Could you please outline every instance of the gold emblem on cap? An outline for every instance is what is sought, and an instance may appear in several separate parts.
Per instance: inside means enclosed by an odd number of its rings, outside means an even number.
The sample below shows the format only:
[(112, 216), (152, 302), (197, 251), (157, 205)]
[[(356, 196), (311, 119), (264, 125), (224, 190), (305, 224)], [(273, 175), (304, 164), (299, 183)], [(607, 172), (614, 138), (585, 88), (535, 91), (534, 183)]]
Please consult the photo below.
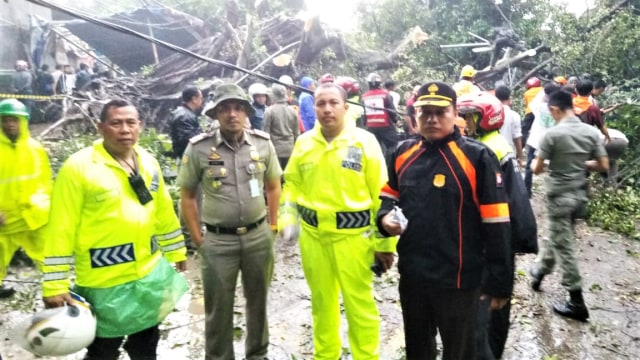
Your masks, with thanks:
[(433, 95), (439, 90), (439, 87), (435, 84), (433, 84), (429, 86), (427, 90)]
[(437, 174), (434, 176), (433, 185), (436, 187), (440, 188), (444, 186), (446, 178), (444, 174)]

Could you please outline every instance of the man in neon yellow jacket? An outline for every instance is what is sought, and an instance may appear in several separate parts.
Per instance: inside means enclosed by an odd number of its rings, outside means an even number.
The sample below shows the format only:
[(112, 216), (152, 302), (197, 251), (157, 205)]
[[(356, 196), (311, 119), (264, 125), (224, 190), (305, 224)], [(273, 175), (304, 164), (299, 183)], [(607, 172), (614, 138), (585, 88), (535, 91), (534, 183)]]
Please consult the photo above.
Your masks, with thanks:
[(338, 359), (342, 352), (340, 337), (340, 311), (339, 296), (341, 291), (349, 327), (348, 336), (353, 358), (357, 360), (379, 359), (379, 313), (373, 297), (371, 265), (375, 260), (384, 272), (393, 264), (396, 238), (377, 238), (374, 217), (380, 205), (379, 190), (387, 180), (385, 162), (379, 144), (372, 134), (345, 122), (347, 107), (345, 90), (334, 84), (322, 84), (314, 95), (318, 126), (299, 137), (284, 173), (284, 186), (278, 223), (284, 242), (297, 239), (298, 215), (301, 219), (300, 246), (304, 273), (311, 292), (314, 338), (314, 356), (315, 360)]
[(91, 303), (97, 318), (96, 338), (89, 347), (85, 359), (117, 360), (124, 337), (128, 335), (124, 348), (131, 359), (154, 359), (159, 338), (158, 325), (173, 308), (187, 288), (185, 280), (168, 263), (175, 262), (178, 270), (185, 270), (186, 250), (178, 219), (158, 163), (148, 152), (135, 145), (142, 127), (136, 108), (125, 100), (112, 100), (103, 107), (98, 126), (103, 140), (72, 155), (61, 168), (53, 187), (50, 224), (47, 228), (44, 255), (43, 297), (46, 307), (57, 307), (71, 302), (69, 275), (70, 264), (75, 261), (76, 280), (73, 289)]
[[(41, 228), (48, 222), (49, 212), (51, 184), (51, 170), (49, 160), (46, 152), (40, 143), (30, 137), (28, 126), (29, 114), (25, 105), (14, 99), (0, 101), (0, 120), (2, 127), (0, 134), (0, 284), (6, 275), (7, 268), (14, 254), (21, 246), (26, 252), (39, 266), (41, 262)], [(0, 298), (8, 297), (14, 294), (16, 290), (0, 286)]]

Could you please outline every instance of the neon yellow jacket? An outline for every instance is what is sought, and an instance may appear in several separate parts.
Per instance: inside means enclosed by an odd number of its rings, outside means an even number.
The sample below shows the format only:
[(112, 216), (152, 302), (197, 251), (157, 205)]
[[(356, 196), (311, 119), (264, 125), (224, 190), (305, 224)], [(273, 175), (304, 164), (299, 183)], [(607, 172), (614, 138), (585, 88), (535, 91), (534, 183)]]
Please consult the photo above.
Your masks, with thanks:
[(455, 90), (458, 97), (468, 94), (474, 94), (479, 93), (481, 92), (480, 88), (473, 83), (473, 82), (466, 80), (463, 79), (453, 85), (453, 89)]
[[(298, 205), (317, 213), (317, 230), (324, 233), (354, 234), (370, 234), (371, 238), (376, 240), (375, 250), (382, 252), (395, 252), (397, 237), (383, 238), (375, 237), (375, 216), (381, 204), (379, 197), (380, 190), (387, 180), (385, 161), (379, 143), (370, 132), (347, 124), (341, 134), (328, 144), (322, 135), (319, 126), (301, 135), (296, 142), (292, 155), (284, 172), (284, 187), (281, 199), (281, 208), (278, 227), (283, 228), (297, 221)], [(368, 226), (353, 228), (338, 228), (336, 217), (338, 212), (357, 212), (369, 210), (370, 220)], [(312, 226), (302, 220), (302, 226)]]
[(499, 161), (501, 166), (503, 166), (505, 161), (509, 161), (510, 157), (507, 157), (507, 155), (513, 156), (513, 152), (512, 148), (504, 137), (500, 134), (498, 130), (494, 130), (479, 137), (478, 140), (488, 146), (496, 155)]
[(5, 217), (5, 225), (0, 226), (0, 234), (8, 234), (38, 229), (47, 223), (49, 217), (50, 197), (52, 182), (52, 177), (49, 159), (45, 150), (39, 142), (31, 138), (28, 127), (28, 120), (23, 117), (19, 117), (20, 134), (14, 143), (0, 129), (0, 211)]
[(153, 270), (163, 254), (171, 262), (186, 260), (186, 250), (179, 222), (174, 210), (172, 201), (164, 182), (159, 164), (148, 152), (136, 146), (139, 171), (153, 197), (151, 202), (141, 206), (128, 180), (128, 174), (106, 151), (101, 141), (92, 146), (79, 151), (68, 159), (59, 172), (52, 191), (51, 220), (46, 230), (43, 291), (44, 298), (68, 292), (70, 283), (68, 278), (70, 265), (75, 260), (76, 285), (92, 288), (108, 288), (143, 278)]
[[(352, 103), (350, 103), (345, 116), (346, 120), (356, 124), (357, 122), (365, 113), (364, 107), (360, 105), (356, 105)], [(347, 99), (352, 102), (360, 103), (360, 98), (359, 94)]]

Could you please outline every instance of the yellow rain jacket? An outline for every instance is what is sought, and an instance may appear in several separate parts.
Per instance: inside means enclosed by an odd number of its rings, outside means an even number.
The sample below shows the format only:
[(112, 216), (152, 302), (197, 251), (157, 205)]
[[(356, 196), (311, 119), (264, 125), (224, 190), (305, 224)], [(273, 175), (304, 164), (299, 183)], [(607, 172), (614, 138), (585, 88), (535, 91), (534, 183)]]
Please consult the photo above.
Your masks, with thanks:
[(341, 338), (338, 330), (341, 325), (339, 299), (341, 293), (348, 324), (348, 337), (354, 359), (379, 359), (379, 313), (374, 298), (371, 265), (374, 260), (374, 252), (395, 252), (397, 237), (377, 237), (375, 217), (380, 206), (379, 190), (387, 180), (385, 163), (380, 146), (374, 135), (350, 123), (332, 142), (327, 143), (323, 136), (319, 125), (299, 137), (284, 173), (284, 186), (279, 214), (279, 224), (280, 228), (295, 223), (300, 217), (301, 229), (299, 243), (303, 269), (311, 294), (314, 340), (314, 358), (318, 360), (338, 359), (342, 352)]
[(47, 223), (49, 217), (50, 197), (52, 182), (52, 177), (49, 159), (45, 150), (39, 142), (31, 138), (28, 127), (28, 120), (24, 117), (20, 117), (20, 134), (14, 143), (0, 130), (0, 211), (5, 215), (5, 224), (0, 227), (0, 234), (11, 234), (38, 229)]
[[(342, 133), (328, 145), (318, 127), (302, 135), (297, 141), (287, 167), (284, 172), (285, 180), (281, 203), (279, 227), (282, 228), (297, 221), (298, 206), (316, 213), (317, 228), (320, 232), (352, 235), (361, 234), (368, 230), (375, 241), (374, 250), (381, 252), (395, 252), (397, 238), (375, 238), (375, 216), (380, 206), (379, 190), (387, 181), (386, 167), (377, 140), (366, 131), (352, 126), (346, 126)], [(338, 213), (368, 212), (371, 214), (369, 224), (365, 227), (349, 227), (350, 217), (340, 219)], [(310, 225), (304, 221), (307, 214), (302, 211), (302, 226)], [(358, 215), (354, 215), (353, 223), (359, 221)], [(346, 226), (339, 226), (342, 219)]]
[(43, 297), (49, 297), (68, 292), (70, 287), (68, 276), (71, 263), (75, 260), (76, 285), (87, 288), (108, 288), (145, 278), (155, 267), (163, 255), (170, 262), (178, 262), (186, 259), (186, 252), (179, 222), (174, 210), (172, 201), (164, 182), (159, 164), (149, 153), (139, 147), (135, 148), (140, 173), (153, 198), (151, 202), (141, 206), (128, 180), (128, 173), (107, 153), (101, 141), (72, 155), (61, 168), (53, 188), (50, 226), (47, 227), (44, 266)]

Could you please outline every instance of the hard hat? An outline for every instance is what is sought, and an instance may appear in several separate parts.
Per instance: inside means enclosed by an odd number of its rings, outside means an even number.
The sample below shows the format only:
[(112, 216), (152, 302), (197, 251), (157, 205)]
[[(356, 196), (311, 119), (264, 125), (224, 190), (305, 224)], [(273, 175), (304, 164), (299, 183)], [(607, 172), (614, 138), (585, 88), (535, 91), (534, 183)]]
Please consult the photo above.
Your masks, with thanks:
[(21, 102), (15, 99), (7, 99), (0, 102), (0, 116), (8, 115), (13, 116), (20, 117), (24, 118), (28, 120), (29, 118), (29, 113), (26, 106)]
[(319, 82), (320, 84), (327, 83), (333, 83), (334, 81), (335, 80), (333, 75), (329, 73), (326, 73), (319, 78)]
[(285, 86), (280, 84), (274, 83), (271, 87), (270, 92), (271, 90), (271, 94), (270, 98), (271, 98), (273, 102), (286, 101), (287, 99), (287, 91)]
[(264, 84), (260, 83), (255, 83), (251, 85), (250, 85), (248, 89), (248, 92), (251, 99), (256, 95), (267, 95), (268, 93), (267, 88)]
[(466, 65), (462, 68), (460, 76), (463, 77), (473, 77), (476, 75), (476, 71), (474, 67), (470, 65)]
[(63, 356), (77, 352), (87, 347), (93, 342), (96, 332), (96, 318), (92, 311), (89, 303), (81, 297), (74, 294), (75, 304), (44, 310), (36, 314), (14, 328), (11, 336), (13, 341), (28, 351), (41, 356)]
[(567, 83), (567, 79), (563, 76), (558, 76), (553, 78), (553, 81), (561, 85), (561, 86), (565, 86)]
[(347, 94), (348, 98), (349, 97), (359, 94), (361, 89), (359, 84), (357, 80), (353, 78), (349, 77), (338, 77), (335, 83), (343, 88)]
[(367, 82), (370, 88), (378, 88), (381, 86), (382, 82), (382, 78), (379, 74), (375, 73), (370, 73), (367, 77)]
[(286, 75), (282, 75), (279, 79), (279, 80), (281, 83), (289, 85), (293, 85), (294, 84), (293, 80), (290, 76)]
[(526, 82), (526, 89), (529, 89), (535, 87), (539, 87), (541, 86), (541, 82), (539, 78), (535, 77), (530, 77)]
[(480, 93), (478, 94), (472, 94), (464, 95), (458, 98), (456, 106), (457, 106), (458, 114), (466, 119), (469, 114), (473, 115), (476, 127), (478, 129), (484, 130), (484, 132), (500, 129), (504, 123), (505, 115), (503, 107), (500, 101), (496, 97), (486, 94)]

